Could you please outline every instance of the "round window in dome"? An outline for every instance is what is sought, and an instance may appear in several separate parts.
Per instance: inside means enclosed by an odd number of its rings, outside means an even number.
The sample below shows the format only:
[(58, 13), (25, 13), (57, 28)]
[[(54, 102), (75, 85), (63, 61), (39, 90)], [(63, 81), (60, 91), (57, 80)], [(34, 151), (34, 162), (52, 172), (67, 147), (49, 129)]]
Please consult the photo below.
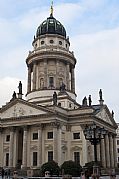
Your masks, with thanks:
[(45, 44), (44, 43), (43, 39), (41, 42), (41, 45)]
[(53, 44), (55, 42), (52, 40), (50, 40), (50, 43)]
[(62, 45), (62, 41), (59, 41), (59, 45)]

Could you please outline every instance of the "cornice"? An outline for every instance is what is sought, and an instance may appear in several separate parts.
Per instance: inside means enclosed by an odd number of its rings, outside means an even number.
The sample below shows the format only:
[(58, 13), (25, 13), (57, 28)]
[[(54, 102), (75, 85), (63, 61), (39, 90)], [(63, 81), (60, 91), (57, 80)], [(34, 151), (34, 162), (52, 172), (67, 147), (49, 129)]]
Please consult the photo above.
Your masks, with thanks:
[(76, 58), (74, 56), (71, 52), (63, 51), (64, 50), (58, 51), (53, 49), (51, 52), (51, 50), (43, 51), (38, 50), (33, 52), (31, 52), (31, 54), (27, 57), (26, 62), (27, 64), (31, 64), (33, 61), (37, 61), (47, 59), (59, 59), (66, 62), (66, 61), (70, 63), (75, 66), (76, 62)]

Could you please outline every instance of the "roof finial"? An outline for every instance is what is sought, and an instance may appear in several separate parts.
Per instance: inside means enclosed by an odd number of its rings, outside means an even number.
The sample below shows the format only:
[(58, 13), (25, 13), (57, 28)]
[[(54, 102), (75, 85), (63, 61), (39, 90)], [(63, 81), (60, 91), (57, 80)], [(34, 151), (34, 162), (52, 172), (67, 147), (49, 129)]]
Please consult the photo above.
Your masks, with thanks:
[(99, 90), (99, 94), (100, 100), (99, 98), (100, 105), (103, 105), (104, 99), (103, 101), (102, 93), (102, 89)]
[(50, 15), (51, 16), (53, 16), (53, 0), (51, 2)]

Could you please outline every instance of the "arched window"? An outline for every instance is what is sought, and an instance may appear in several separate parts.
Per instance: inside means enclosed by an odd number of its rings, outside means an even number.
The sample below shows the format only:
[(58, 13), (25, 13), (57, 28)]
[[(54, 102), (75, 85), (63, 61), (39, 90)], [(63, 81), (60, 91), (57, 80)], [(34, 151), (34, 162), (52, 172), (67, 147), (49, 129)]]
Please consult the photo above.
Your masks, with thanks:
[(54, 87), (54, 77), (49, 77), (49, 87)]

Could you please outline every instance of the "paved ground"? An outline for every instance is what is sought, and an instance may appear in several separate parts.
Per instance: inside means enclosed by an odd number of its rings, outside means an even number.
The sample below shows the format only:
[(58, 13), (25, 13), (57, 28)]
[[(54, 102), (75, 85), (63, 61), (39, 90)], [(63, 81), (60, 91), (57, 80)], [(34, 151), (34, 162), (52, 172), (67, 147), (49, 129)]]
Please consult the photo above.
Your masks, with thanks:
[[(100, 179), (110, 179), (110, 176), (101, 176)], [(72, 177), (72, 179), (82, 179), (79, 177)], [(45, 177), (36, 177), (37, 179), (41, 179), (41, 178), (45, 179)], [(115, 179), (119, 179), (119, 175), (117, 175)], [(5, 177), (3, 178), (5, 179), (9, 179), (10, 178)], [(23, 177), (18, 177), (18, 179), (22, 178), (23, 179)], [(61, 177), (56, 177), (56, 179), (58, 178), (59, 179)], [(24, 177), (24, 179), (27, 179), (27, 177)], [(9, 177), (11, 178), (10, 179), (13, 179), (13, 177)], [(0, 178), (1, 179), (2, 179), (1, 175)], [(33, 179), (35, 179), (35, 177), (33, 177)], [(30, 179), (32, 179), (32, 178), (31, 176)], [(52, 178), (55, 179), (55, 177)], [(90, 179), (92, 179), (91, 176)], [(50, 178), (49, 177), (49, 179), (50, 179)]]

